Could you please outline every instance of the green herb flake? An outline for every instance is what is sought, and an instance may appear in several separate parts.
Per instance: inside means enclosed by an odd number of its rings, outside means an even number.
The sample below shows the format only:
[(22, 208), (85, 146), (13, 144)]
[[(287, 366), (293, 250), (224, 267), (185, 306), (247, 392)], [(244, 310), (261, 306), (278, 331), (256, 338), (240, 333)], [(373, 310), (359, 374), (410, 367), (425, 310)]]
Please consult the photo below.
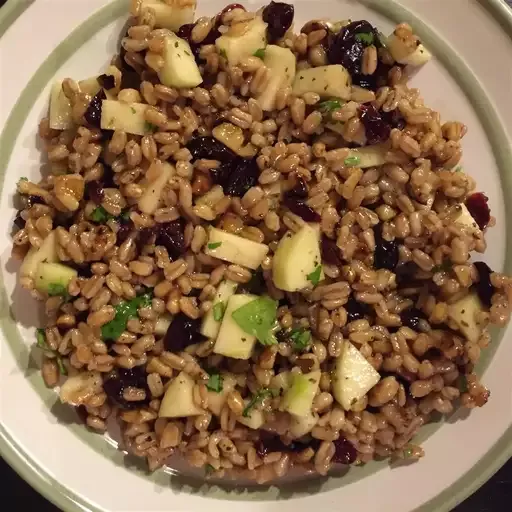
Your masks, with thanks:
[(257, 50), (253, 55), (258, 58), (262, 60), (264, 59), (265, 55), (265, 49), (263, 48), (261, 48)]
[(191, 56), (191, 54), (186, 50), (184, 50), (184, 52), (187, 56)]
[(130, 107), (130, 109), (132, 113), (132, 114), (136, 114), (136, 109), (134, 107)]
[(356, 156), (349, 156), (351, 157), (347, 157), (344, 161), (344, 165), (349, 167), (356, 166), (360, 163), (360, 157)]
[(255, 393), (244, 409), (242, 413), (243, 417), (248, 417), (253, 408), (267, 398), (274, 398), (279, 395), (279, 391), (274, 389), (262, 388), (256, 393)]
[(459, 388), (460, 393), (467, 393), (468, 391), (468, 386), (467, 379), (465, 375), (460, 375), (456, 382), (458, 390)]
[(204, 466), (205, 472), (208, 475), (214, 473), (216, 471), (214, 467), (210, 464), (207, 464)]
[(64, 364), (62, 357), (58, 356), (57, 355), (56, 359), (60, 374), (65, 376), (68, 374), (66, 366)]
[(457, 166), (454, 170), (454, 172), (461, 172), (463, 171), (463, 167), (461, 166)]
[(101, 224), (105, 224), (108, 220), (114, 219), (115, 217), (108, 213), (102, 206), (98, 206), (90, 215), (90, 219), (94, 222)]
[(225, 50), (224, 49), (220, 49), (219, 52), (220, 56), (224, 58), (227, 58), (227, 54)]
[(344, 103), (344, 101), (336, 98), (332, 98), (332, 99), (321, 102), (318, 106), (320, 111), (323, 115), (330, 115), (335, 111), (341, 108)]
[(46, 340), (45, 329), (41, 328), (37, 328), (36, 334), (37, 346), (42, 349), (47, 350), (48, 346)]
[(177, 40), (174, 45), (176, 49), (177, 48), (179, 47), (179, 43)]
[(130, 301), (122, 301), (114, 307), (116, 313), (114, 319), (103, 326), (101, 330), (103, 341), (111, 340), (116, 341), (125, 330), (128, 320), (133, 317), (137, 316), (139, 308), (150, 306), (153, 295), (151, 291), (138, 296)]
[(355, 35), (355, 39), (360, 42), (361, 42), (367, 46), (370, 46), (374, 41), (374, 34), (370, 32), (368, 33), (359, 33)]
[(220, 301), (222, 302), (218, 302), (212, 307), (213, 312), (213, 316), (215, 321), (220, 322), (223, 318), (226, 307), (226, 306), (225, 302)]
[(322, 267), (321, 265), (318, 265), (313, 272), (307, 275), (307, 279), (315, 286), (320, 282)]
[(149, 132), (154, 133), (158, 130), (158, 127), (155, 125), (146, 121), (145, 124), (145, 132)]
[(447, 272), (451, 270), (452, 266), (452, 264), (450, 260), (446, 259), (439, 265), (437, 265), (433, 267), (432, 272), (436, 273), (437, 272)]
[(403, 450), (403, 455), (404, 459), (408, 459), (411, 458), (414, 454), (414, 452), (412, 448), (407, 448)]
[(26, 177), (22, 177), (18, 180), (21, 181), (28, 181), (28, 178)]
[(289, 337), (292, 342), (294, 350), (299, 351), (306, 349), (309, 345), (311, 341), (311, 332), (302, 327), (294, 329), (289, 333)]
[(217, 373), (214, 373), (210, 374), (209, 379), (206, 385), (207, 389), (214, 392), (219, 393), (223, 390), (223, 378), (221, 374)]
[(266, 297), (260, 297), (239, 308), (232, 313), (232, 317), (242, 330), (248, 334), (255, 336), (262, 345), (271, 345), (277, 343), (274, 333), (276, 326), (276, 322), (278, 302)]
[(213, 250), (221, 246), (222, 244), (222, 242), (213, 242), (215, 243), (210, 243), (207, 245), (208, 249)]
[(131, 211), (129, 210), (123, 211), (120, 217), (121, 219), (126, 221), (130, 220)]
[(61, 284), (55, 283), (50, 283), (48, 287), (47, 292), (49, 296), (62, 296), (66, 297), (68, 296), (67, 287)]

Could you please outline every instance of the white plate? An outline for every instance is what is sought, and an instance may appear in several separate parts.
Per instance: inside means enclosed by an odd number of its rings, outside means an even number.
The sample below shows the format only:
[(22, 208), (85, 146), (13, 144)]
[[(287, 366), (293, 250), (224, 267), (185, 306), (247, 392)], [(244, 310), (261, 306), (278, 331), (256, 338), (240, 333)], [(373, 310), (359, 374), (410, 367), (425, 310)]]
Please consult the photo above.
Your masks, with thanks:
[[(475, 411), (463, 421), (456, 415), (441, 426), (431, 425), (421, 432), (427, 456), (418, 464), (392, 468), (384, 462), (351, 469), (347, 475), (314, 480), (299, 487), (227, 490), (160, 471), (149, 477), (132, 467), (112, 445), (68, 420), (54, 394), (45, 390), (30, 351), (37, 311), (31, 300), (16, 287), (15, 268), (9, 259), (13, 191), (20, 176), (38, 176), (40, 156), (35, 144), (38, 121), (46, 111), (50, 85), (55, 77), (85, 78), (103, 69), (116, 49), (119, 32), (126, 19), (127, 1), (87, 0), (42, 0), (35, 2), (10, 0), (0, 12), (0, 126), (5, 127), (0, 138), (2, 301), (1, 315), (0, 404), (0, 454), (40, 492), (66, 511), (198, 511), (207, 507), (209, 511), (286, 512), (311, 509), (328, 510), (343, 508), (359, 511), (448, 511), (491, 476), (512, 453), (512, 379), (510, 375), (512, 343), (499, 342), (510, 337), (512, 327), (495, 338), (483, 361), (484, 382), (493, 392), (487, 407)], [(359, 0), (296, 0), (298, 22), (313, 18), (368, 19), (387, 32), (396, 21), (409, 21), (436, 58), (414, 79), (429, 105), (442, 113), (444, 119), (457, 119), (469, 126), (470, 132), (464, 140), (464, 168), (475, 177), (488, 196), (498, 225), (489, 233), (487, 259), (494, 269), (512, 271), (510, 228), (512, 221), (511, 197), (512, 83), (512, 15), (500, 0)], [(202, 0), (201, 13), (214, 14), (228, 2), (216, 0)], [(263, 2), (244, 2), (252, 8)]]

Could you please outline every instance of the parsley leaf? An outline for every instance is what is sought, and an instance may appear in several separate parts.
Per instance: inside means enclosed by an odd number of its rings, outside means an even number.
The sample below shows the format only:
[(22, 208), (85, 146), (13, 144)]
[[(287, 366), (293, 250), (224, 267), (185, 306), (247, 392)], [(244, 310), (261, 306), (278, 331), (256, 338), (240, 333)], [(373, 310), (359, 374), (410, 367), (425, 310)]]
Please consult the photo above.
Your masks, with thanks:
[(208, 249), (213, 250), (221, 246), (222, 244), (222, 242), (213, 242), (215, 243), (211, 243), (207, 244)]
[(217, 373), (214, 373), (210, 374), (209, 379), (206, 385), (207, 389), (214, 392), (219, 393), (223, 390), (223, 378), (221, 374)]
[(101, 329), (102, 337), (103, 341), (111, 340), (116, 341), (125, 330), (129, 319), (136, 316), (139, 308), (149, 306), (152, 299), (152, 292), (148, 292), (129, 301), (122, 301), (114, 307), (116, 312), (114, 319), (106, 324)]
[(347, 166), (355, 166), (359, 164), (361, 159), (357, 156), (349, 156), (351, 157), (347, 157), (344, 161), (344, 165)]
[(67, 289), (67, 287), (61, 284), (56, 283), (52, 283), (48, 285), (47, 292), (49, 296), (58, 296), (60, 295), (66, 297), (68, 296)]
[(301, 327), (292, 330), (289, 335), (290, 340), (292, 341), (294, 350), (300, 351), (305, 349), (309, 346), (311, 339), (311, 332), (303, 327)]
[(219, 52), (220, 56), (226, 58), (227, 58), (227, 54), (225, 50), (224, 49), (220, 49)]
[(260, 297), (237, 309), (232, 313), (232, 317), (242, 330), (249, 334), (255, 336), (264, 346), (278, 343), (273, 333), (275, 329), (278, 303), (268, 297)]
[(226, 307), (226, 306), (225, 302), (221, 301), (215, 304), (212, 309), (213, 309), (213, 316), (215, 321), (220, 322), (223, 318)]
[(54, 355), (61, 375), (68, 375), (67, 369), (64, 364), (63, 360), (60, 354), (56, 351), (51, 350), (47, 343), (46, 338), (45, 329), (41, 328), (37, 328), (36, 334), (37, 346), (45, 351), (50, 352)]
[(341, 108), (342, 106), (345, 102), (342, 100), (335, 98), (321, 102), (318, 106), (320, 111), (323, 115), (329, 115), (333, 112)]
[(114, 219), (115, 217), (108, 213), (102, 206), (98, 206), (98, 207), (94, 209), (92, 213), (90, 215), (90, 219), (94, 222), (102, 224), (104, 224), (109, 220)]
[(265, 49), (263, 48), (261, 48), (257, 50), (253, 55), (258, 58), (262, 60), (264, 59), (265, 55)]
[(432, 272), (440, 272), (444, 271), (445, 272), (449, 271), (452, 267), (452, 264), (450, 260), (444, 259), (446, 260), (443, 260), (442, 264), (434, 266), (432, 270)]
[(38, 347), (43, 349), (48, 350), (49, 348), (46, 341), (45, 329), (41, 328), (38, 328), (36, 332), (36, 336), (37, 344)]
[(159, 128), (155, 125), (146, 121), (145, 124), (145, 132), (149, 132), (153, 133), (157, 131), (158, 129)]
[(210, 464), (206, 464), (204, 467), (206, 474), (208, 475), (216, 471), (214, 467)]
[(315, 286), (320, 282), (322, 267), (321, 265), (318, 265), (313, 272), (308, 275), (307, 274), (307, 279)]
[(56, 358), (60, 374), (63, 375), (67, 375), (67, 369), (64, 364), (62, 357), (58, 356)]
[(248, 417), (252, 409), (257, 405), (261, 403), (264, 399), (269, 398), (273, 398), (279, 395), (279, 392), (280, 391), (266, 388), (262, 388), (256, 393), (252, 397), (244, 409), (242, 413), (243, 417)]
[(371, 32), (367, 33), (359, 33), (355, 35), (355, 39), (360, 42), (361, 42), (366, 45), (369, 46), (374, 43), (374, 34)]

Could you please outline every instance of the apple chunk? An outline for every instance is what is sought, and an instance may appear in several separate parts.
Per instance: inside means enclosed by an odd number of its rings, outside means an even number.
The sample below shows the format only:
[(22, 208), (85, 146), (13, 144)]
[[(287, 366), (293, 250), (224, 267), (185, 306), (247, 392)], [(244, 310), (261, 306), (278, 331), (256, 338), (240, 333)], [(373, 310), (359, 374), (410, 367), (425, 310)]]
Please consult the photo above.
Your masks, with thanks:
[(204, 414), (204, 410), (198, 407), (195, 403), (193, 398), (194, 380), (187, 374), (182, 372), (176, 376), (167, 389), (162, 401), (159, 412), (159, 417), (173, 418), (193, 416)]

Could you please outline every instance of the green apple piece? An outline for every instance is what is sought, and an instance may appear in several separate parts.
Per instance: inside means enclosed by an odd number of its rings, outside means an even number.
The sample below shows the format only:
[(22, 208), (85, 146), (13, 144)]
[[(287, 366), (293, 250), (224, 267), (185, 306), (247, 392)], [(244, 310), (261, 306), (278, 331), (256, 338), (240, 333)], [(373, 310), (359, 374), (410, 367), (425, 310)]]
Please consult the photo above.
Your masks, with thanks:
[[(274, 256), (272, 264), (273, 274), (273, 281), (276, 287), (284, 291), (293, 292), (301, 290), (311, 286), (311, 282), (308, 278), (322, 262), (320, 250), (320, 237), (318, 229), (306, 223), (298, 232), (294, 233), (290, 231), (285, 234), (279, 243)], [(323, 280), (323, 271), (321, 271), (319, 280)]]
[(310, 415), (313, 401), (318, 389), (321, 375), (320, 369), (306, 374), (291, 373), (291, 386), (285, 393), (282, 400), (282, 409), (297, 417), (304, 417)]
[(254, 270), (258, 268), (267, 254), (269, 249), (267, 245), (261, 244), (253, 241), (227, 232), (210, 226), (209, 231), (209, 237), (208, 242), (204, 250), (205, 254), (231, 263), (240, 265)]
[(65, 130), (73, 127), (72, 108), (71, 103), (64, 93), (62, 87), (62, 79), (53, 84), (51, 91), (50, 98), (49, 124), (51, 129), (60, 130)]
[(405, 43), (403, 39), (392, 33), (387, 39), (386, 47), (390, 52), (394, 60), (403, 65), (410, 66), (415, 68), (423, 66), (431, 60), (432, 54), (420, 43), (412, 52), (410, 47)]
[(167, 389), (165, 394), (162, 400), (159, 412), (159, 417), (170, 418), (174, 418), (194, 416), (204, 414), (204, 410), (195, 405), (193, 397), (193, 391), (195, 383), (193, 379), (186, 372), (182, 372), (176, 376)]
[(380, 378), (379, 374), (354, 345), (347, 341), (345, 341), (341, 355), (336, 360), (333, 378), (332, 386), (334, 397), (345, 410), (349, 411), (355, 402), (364, 397), (368, 392), (372, 388), (379, 382)]
[(58, 295), (65, 295), (70, 281), (78, 275), (76, 270), (60, 263), (40, 263), (37, 269), (35, 280), (35, 287), (40, 291), (47, 293), (51, 296)]
[[(251, 429), (257, 430), (261, 428), (265, 422), (265, 418), (262, 411), (253, 407), (247, 412), (247, 416), (238, 416), (236, 419), (238, 422), (246, 426)], [(245, 408), (249, 404), (250, 400), (245, 400)]]
[(249, 24), (245, 33), (241, 35), (223, 35), (216, 39), (216, 45), (219, 52), (226, 57), (230, 66), (236, 66), (245, 58), (254, 55), (255, 52), (266, 47), (267, 43), (266, 33), (267, 25), (260, 16), (256, 16)]
[(158, 336), (165, 336), (169, 327), (172, 322), (173, 317), (168, 313), (164, 313), (163, 315), (159, 316), (159, 317), (156, 322), (155, 327), (155, 334)]
[(163, 162), (159, 160), (155, 160), (150, 166), (158, 168), (159, 172), (158, 177), (147, 186), (137, 203), (140, 211), (148, 215), (153, 214), (158, 207), (162, 196), (164, 187), (166, 186), (169, 180), (175, 173), (175, 168), (167, 162)]
[(123, 131), (129, 134), (138, 135), (144, 135), (149, 131), (148, 124), (145, 119), (145, 112), (148, 106), (147, 104), (135, 103), (127, 103), (115, 100), (107, 100), (102, 100), (101, 129)]
[(470, 293), (469, 295), (448, 306), (448, 316), (457, 326), (459, 331), (471, 342), (477, 342), (482, 333), (483, 327), (477, 323), (477, 314), (482, 311), (484, 307), (476, 293)]
[(232, 374), (226, 373), (222, 373), (222, 390), (218, 393), (214, 391), (208, 390), (208, 408), (215, 416), (220, 416), (222, 410), (226, 402), (228, 394), (235, 389), (237, 382), (235, 378)]
[(296, 56), (288, 49), (273, 45), (269, 45), (264, 50), (265, 54), (263, 60), (264, 64), (270, 71), (270, 79), (264, 91), (256, 98), (261, 108), (265, 111), (270, 111), (274, 110), (276, 97), (278, 92), (283, 86), (287, 86), (292, 84), (296, 74)]
[(181, 8), (176, 1), (173, 5), (170, 5), (161, 0), (142, 0), (141, 6), (141, 10), (153, 10), (155, 17), (155, 28), (165, 28), (176, 32), (182, 25), (194, 22), (194, 16), (196, 7), (195, 3)]
[(202, 324), (200, 330), (201, 334), (209, 338), (216, 338), (219, 332), (221, 326), (221, 322), (229, 299), (235, 293), (238, 283), (228, 280), (227, 280), (220, 283), (214, 298), (212, 307), (203, 318)]
[(481, 232), (479, 227), (475, 220), (470, 213), (465, 204), (461, 203), (457, 205), (456, 204), (455, 208), (458, 213), (454, 220), (455, 223), (464, 225), (470, 233), (477, 233)]
[(256, 337), (245, 332), (239, 326), (232, 317), (232, 313), (241, 307), (257, 299), (258, 296), (242, 294), (233, 295), (229, 298), (224, 316), (213, 351), (214, 353), (237, 359), (241, 359), (246, 360), (250, 358), (256, 341)]
[(203, 80), (192, 51), (188, 42), (172, 34), (165, 37), (165, 47), (163, 55), (165, 63), (164, 66), (158, 73), (161, 83), (169, 87), (184, 88), (192, 88), (201, 84)]
[(319, 417), (317, 413), (310, 412), (310, 413), (302, 417), (296, 416), (292, 416), (290, 424), (289, 432), (293, 438), (297, 439), (309, 434), (317, 423), (319, 419)]
[(302, 70), (297, 73), (293, 85), (293, 94), (297, 96), (301, 96), (308, 92), (313, 92), (319, 94), (321, 98), (338, 98), (349, 101), (351, 93), (351, 80), (350, 75), (346, 69), (341, 65), (329, 65), (327, 66), (321, 66)]
[(38, 249), (33, 247), (28, 252), (24, 259), (20, 269), (20, 275), (24, 277), (29, 277), (35, 279), (39, 265), (42, 263), (54, 263), (59, 261), (57, 254), (56, 241), (56, 235), (54, 231), (51, 231)]
[(386, 144), (378, 144), (376, 145), (368, 146), (357, 149), (351, 149), (347, 158), (355, 162), (357, 161), (356, 167), (363, 168), (378, 167), (384, 165), (386, 162), (386, 154), (389, 148)]

